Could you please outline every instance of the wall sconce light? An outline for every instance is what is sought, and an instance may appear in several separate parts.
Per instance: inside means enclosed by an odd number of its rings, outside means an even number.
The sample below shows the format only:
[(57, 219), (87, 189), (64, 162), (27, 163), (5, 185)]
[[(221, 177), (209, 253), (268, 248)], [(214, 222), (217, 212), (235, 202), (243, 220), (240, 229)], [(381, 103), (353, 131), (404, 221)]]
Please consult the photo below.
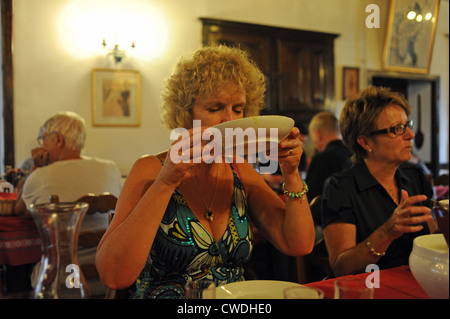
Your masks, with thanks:
[[(117, 44), (114, 44), (114, 49), (108, 50), (111, 51), (107, 54), (109, 55), (113, 55), (114, 59), (116, 63), (120, 63), (125, 56), (125, 50), (120, 50), (119, 48), (119, 44), (115, 43)], [(106, 41), (107, 40), (103, 39), (102, 44), (103, 48), (105, 49), (107, 45)], [(135, 47), (135, 46), (134, 42), (132, 42), (131, 47), (133, 50)]]

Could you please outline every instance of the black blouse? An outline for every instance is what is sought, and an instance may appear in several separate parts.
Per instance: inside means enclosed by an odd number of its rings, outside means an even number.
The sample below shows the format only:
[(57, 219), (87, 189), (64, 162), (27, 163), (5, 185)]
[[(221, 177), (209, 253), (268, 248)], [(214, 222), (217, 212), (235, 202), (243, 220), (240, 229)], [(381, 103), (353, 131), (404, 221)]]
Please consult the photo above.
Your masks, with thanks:
[[(397, 206), (382, 185), (373, 177), (364, 163), (358, 163), (351, 168), (335, 174), (326, 181), (322, 201), (322, 224), (323, 228), (336, 221), (354, 224), (357, 230), (356, 239), (357, 244), (369, 237), (374, 231), (387, 221)], [(433, 194), (432, 187), (418, 167), (409, 163), (403, 163), (397, 170), (395, 176), (399, 191), (398, 195), (400, 200), (402, 189), (406, 190), (409, 196), (423, 194), (430, 198)], [(377, 265), (382, 269), (408, 264), (414, 238), (429, 233), (428, 225), (424, 222), (424, 227), (420, 232), (404, 234), (392, 242), (385, 255), (379, 259)], [(425, 203), (417, 203), (424, 206), (431, 207), (431, 203), (428, 199)]]
[(309, 202), (315, 197), (322, 194), (323, 187), (325, 180), (333, 174), (344, 170), (351, 167), (351, 163), (350, 158), (352, 153), (344, 144), (341, 140), (334, 140), (327, 144), (327, 145), (323, 152), (317, 153), (312, 159), (307, 172), (306, 182), (309, 188), (307, 195)]

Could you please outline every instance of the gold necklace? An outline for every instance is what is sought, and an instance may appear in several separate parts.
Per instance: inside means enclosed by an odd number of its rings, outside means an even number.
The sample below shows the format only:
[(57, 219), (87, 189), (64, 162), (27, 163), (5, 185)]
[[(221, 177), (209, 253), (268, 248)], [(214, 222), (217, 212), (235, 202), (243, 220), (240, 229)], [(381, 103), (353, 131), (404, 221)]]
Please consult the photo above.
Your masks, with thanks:
[(201, 197), (203, 203), (206, 209), (204, 216), (211, 223), (214, 219), (214, 215), (211, 209), (213, 205), (218, 185), (218, 178), (219, 166), (220, 165), (216, 164), (217, 166), (216, 183), (213, 195), (210, 206), (208, 207), (200, 189), (199, 185), (195, 177), (190, 168), (191, 167), (188, 168), (193, 179), (195, 183)]

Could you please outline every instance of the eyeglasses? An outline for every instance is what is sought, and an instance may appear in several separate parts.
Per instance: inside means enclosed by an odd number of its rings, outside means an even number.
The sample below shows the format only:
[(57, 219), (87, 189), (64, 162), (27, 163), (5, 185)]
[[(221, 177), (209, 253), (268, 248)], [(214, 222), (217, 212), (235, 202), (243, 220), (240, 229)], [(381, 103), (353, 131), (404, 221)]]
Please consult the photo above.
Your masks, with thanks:
[(46, 137), (51, 135), (53, 134), (57, 134), (60, 132), (53, 131), (55, 132), (45, 133), (41, 136), (38, 136), (37, 140), (40, 147), (42, 147), (43, 142)]
[(413, 121), (409, 121), (405, 124), (401, 124), (384, 129), (377, 130), (370, 133), (369, 136), (377, 135), (382, 134), (386, 134), (391, 133), (395, 135), (403, 135), (406, 131), (407, 128), (411, 129), (412, 131), (413, 127)]

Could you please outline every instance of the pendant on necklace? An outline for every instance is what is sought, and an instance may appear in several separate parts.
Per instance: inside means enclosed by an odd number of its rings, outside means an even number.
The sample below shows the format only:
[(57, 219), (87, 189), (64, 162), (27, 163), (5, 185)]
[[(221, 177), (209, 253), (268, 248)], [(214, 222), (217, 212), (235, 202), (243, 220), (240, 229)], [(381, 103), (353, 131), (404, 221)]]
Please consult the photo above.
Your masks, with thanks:
[(205, 216), (206, 219), (210, 222), (212, 222), (214, 219), (214, 215), (211, 211), (207, 211), (204, 216)]

